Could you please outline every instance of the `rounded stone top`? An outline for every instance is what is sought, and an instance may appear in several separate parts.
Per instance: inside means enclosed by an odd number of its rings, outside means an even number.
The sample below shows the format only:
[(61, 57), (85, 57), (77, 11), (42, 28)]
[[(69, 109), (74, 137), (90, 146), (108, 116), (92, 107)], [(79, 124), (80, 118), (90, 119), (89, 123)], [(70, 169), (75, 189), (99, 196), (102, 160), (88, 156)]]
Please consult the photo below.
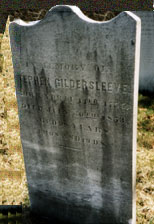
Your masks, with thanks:
[(50, 9), (42, 20), (33, 21), (29, 22), (26, 22), (20, 19), (16, 19), (12, 22), (10, 23), (14, 23), (21, 26), (31, 26), (36, 25), (40, 23), (41, 23), (46, 20), (50, 17), (56, 13), (58, 16), (59, 12), (63, 13), (62, 12), (66, 13), (66, 12), (74, 14), (77, 17), (83, 21), (88, 22), (86, 23), (97, 24), (104, 24), (111, 23), (111, 22), (116, 20), (124, 16), (130, 17), (130, 19), (132, 19), (136, 21), (139, 21), (140, 19), (134, 13), (126, 11), (121, 13), (115, 17), (107, 21), (98, 21), (91, 19), (84, 14), (77, 6), (67, 5), (56, 5)]

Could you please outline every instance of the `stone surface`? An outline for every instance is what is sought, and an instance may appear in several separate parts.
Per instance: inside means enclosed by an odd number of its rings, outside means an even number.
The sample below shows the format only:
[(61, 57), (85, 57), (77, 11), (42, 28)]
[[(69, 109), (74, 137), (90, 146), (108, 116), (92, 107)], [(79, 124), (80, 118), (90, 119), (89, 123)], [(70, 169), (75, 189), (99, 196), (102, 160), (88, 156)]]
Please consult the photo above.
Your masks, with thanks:
[(141, 47), (140, 66), (139, 85), (139, 89), (142, 91), (146, 91), (153, 92), (154, 94), (154, 71), (153, 67), (154, 63), (154, 12), (152, 11), (135, 11), (134, 13), (141, 18)]
[(65, 6), (58, 6), (51, 9), (42, 21), (26, 24), (20, 20), (10, 24), (10, 33), (18, 103), (22, 143), (32, 210), (46, 216), (54, 217), (67, 223), (85, 224), (122, 223), (135, 223), (135, 160), (136, 138), (137, 98), (138, 87), (140, 32), (140, 19), (132, 13), (126, 12), (120, 14), (114, 19), (108, 22), (97, 22), (87, 18), (77, 7)]

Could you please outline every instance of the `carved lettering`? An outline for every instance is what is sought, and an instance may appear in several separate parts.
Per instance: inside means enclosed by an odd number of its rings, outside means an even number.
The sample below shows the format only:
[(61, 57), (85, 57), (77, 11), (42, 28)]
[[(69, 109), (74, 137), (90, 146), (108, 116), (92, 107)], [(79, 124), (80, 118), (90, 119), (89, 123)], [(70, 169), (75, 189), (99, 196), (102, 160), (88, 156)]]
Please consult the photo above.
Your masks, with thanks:
[[(82, 79), (83, 80), (64, 79), (55, 78), (55, 81), (54, 86), (56, 89), (59, 88), (65, 88), (72, 89), (86, 90), (84, 89), (102, 92), (115, 93), (129, 94), (130, 93), (130, 89), (129, 85), (125, 84), (119, 84), (115, 82), (106, 82), (102, 81), (102, 82), (93, 81), (89, 81)], [(18, 89), (21, 91), (22, 88), (27, 89), (29, 85), (30, 86), (32, 85), (39, 86), (53, 87), (50, 83), (49, 77), (33, 76), (31, 76), (21, 75), (17, 82)]]
[(127, 118), (123, 116), (114, 116), (116, 117), (110, 116), (102, 116), (102, 122), (107, 121), (105, 122), (110, 122), (119, 123), (128, 124), (129, 123), (129, 119), (128, 121)]
[(24, 86), (31, 85), (42, 86), (42, 85), (46, 86), (50, 86), (50, 83), (49, 78), (40, 76), (36, 76), (35, 74), (35, 76), (25, 75), (20, 75), (20, 82), (18, 82), (18, 86), (20, 85), (21, 88), (26, 87)]
[(83, 71), (85, 69), (85, 65), (83, 64), (74, 64), (60, 63), (50, 63), (54, 66), (51, 68), (56, 70), (63, 71), (68, 71), (66, 70), (71, 71)]
[(89, 90), (93, 90), (103, 92), (114, 93), (121, 93), (123, 94), (130, 93), (130, 89), (129, 85), (125, 84), (120, 84), (113, 82), (106, 82), (102, 81), (102, 82), (87, 81), (82, 79), (83, 80), (76, 80), (60, 79), (56, 78), (55, 81), (55, 88), (65, 88), (76, 89), (85, 90), (85, 89)]

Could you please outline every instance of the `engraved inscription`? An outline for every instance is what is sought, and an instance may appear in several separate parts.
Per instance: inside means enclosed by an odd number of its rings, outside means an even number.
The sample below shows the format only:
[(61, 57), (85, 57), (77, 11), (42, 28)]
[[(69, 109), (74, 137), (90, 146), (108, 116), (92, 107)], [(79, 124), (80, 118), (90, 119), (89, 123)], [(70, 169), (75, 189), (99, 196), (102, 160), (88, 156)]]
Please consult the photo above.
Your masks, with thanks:
[(100, 64), (102, 65), (98, 65), (94, 62), (89, 63), (91, 64), (70, 64), (66, 63), (62, 62), (64, 63), (50, 63), (51, 69), (59, 71), (79, 71), (77, 72), (86, 71), (84, 70), (89, 71), (98, 71), (105, 74), (109, 74), (110, 72), (109, 68), (104, 65)]
[[(55, 132), (43, 129), (39, 129), (37, 130), (39, 134), (44, 134), (50, 137), (54, 137), (53, 142), (53, 146), (55, 146), (74, 147), (74, 148), (76, 147), (75, 143), (79, 143), (78, 148), (82, 150), (83, 149), (79, 147), (81, 147), (84, 145), (80, 145), (80, 144), (96, 146), (101, 146), (99, 147), (105, 146), (105, 144), (101, 139), (100, 137), (97, 137), (97, 139), (91, 138), (90, 136), (82, 137), (84, 136), (74, 135), (65, 135), (61, 136), (58, 132)], [(62, 141), (63, 145), (61, 143)], [(69, 145), (68, 143), (69, 141)], [(65, 146), (64, 144), (65, 142)]]
[[(23, 87), (25, 89), (23, 90), (27, 93), (30, 87), (29, 85), (39, 86), (40, 87), (44, 85), (45, 86), (50, 88), (63, 89), (70, 89), (94, 91), (102, 92), (106, 93), (115, 93), (130, 94), (131, 90), (129, 85), (125, 83), (121, 84), (116, 82), (112, 82), (100, 81), (101, 82), (95, 81), (88, 81), (83, 79), (81, 80), (67, 79), (63, 79), (55, 78), (54, 85), (50, 83), (50, 79), (45, 77), (33, 76), (25, 75), (21, 75), (17, 80), (18, 91), (19, 89), (21, 92)], [(26, 89), (27, 91), (24, 90)], [(31, 96), (33, 95), (32, 93)]]
[(122, 85), (115, 82), (103, 82), (87, 81), (83, 79), (81, 80), (77, 80), (69, 79), (71, 80), (65, 79), (55, 79), (55, 88), (65, 88), (76, 89), (89, 90), (100, 91), (112, 93), (113, 92), (118, 93), (120, 92), (124, 94), (129, 93), (130, 93), (130, 89), (129, 85), (125, 84), (122, 84)]
[(75, 64), (61, 63), (51, 63), (52, 69), (62, 71), (68, 71), (66, 70), (73, 71), (84, 71), (85, 70), (85, 66), (87, 65), (83, 64)]
[[(54, 106), (58, 105), (62, 102), (64, 102), (68, 105), (67, 106), (72, 105), (73, 107), (73, 102), (76, 106), (77, 109), (77, 105), (80, 111), (78, 112), (77, 110), (75, 113), (74, 109), (71, 113), (73, 118), (74, 117), (91, 117), (96, 118), (100, 117), (100, 114), (97, 113), (97, 110), (100, 109), (110, 111), (128, 111), (131, 109), (130, 105), (125, 103), (121, 104), (116, 102), (104, 102), (103, 101), (102, 106), (100, 101), (98, 102), (95, 98), (94, 100), (86, 99), (80, 100), (82, 99), (77, 99), (73, 101), (73, 99), (71, 96), (70, 98), (64, 98), (53, 101), (53, 105), (52, 107), (48, 106), (41, 106), (30, 103), (25, 103), (27, 102), (22, 101), (21, 106), (22, 109), (29, 110), (43, 110), (47, 112), (60, 113), (62, 112), (62, 109), (54, 107)], [(83, 111), (83, 105), (85, 105), (87, 107), (87, 112)], [(91, 112), (88, 111), (89, 109)], [(67, 113), (67, 111), (64, 112)], [(64, 100), (66, 99), (66, 101)]]

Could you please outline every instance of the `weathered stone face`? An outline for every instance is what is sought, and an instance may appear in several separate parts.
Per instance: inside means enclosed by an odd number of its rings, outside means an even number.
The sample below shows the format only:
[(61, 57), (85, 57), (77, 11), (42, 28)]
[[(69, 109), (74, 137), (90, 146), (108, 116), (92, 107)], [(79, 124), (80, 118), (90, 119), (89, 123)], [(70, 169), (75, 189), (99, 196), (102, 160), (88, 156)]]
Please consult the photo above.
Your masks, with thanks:
[(141, 91), (146, 91), (153, 92), (154, 94), (154, 72), (153, 68), (154, 62), (154, 13), (152, 10), (151, 12), (147, 11), (134, 11), (135, 14), (141, 18), (141, 31), (142, 29), (141, 36), (141, 47), (140, 66), (140, 70), (139, 87)]
[(50, 10), (43, 20), (33, 25), (19, 25), (13, 22), (10, 26), (11, 45), (13, 54), (13, 59), (20, 120), (21, 134), (30, 197), (32, 209), (43, 215), (51, 216), (70, 223), (86, 224), (95, 223), (99, 224), (104, 223), (126, 223), (131, 222), (133, 210), (134, 179), (135, 169), (136, 115), (137, 103), (137, 84), (139, 65), (140, 20), (134, 14), (125, 12), (109, 22), (96, 22), (85, 17), (78, 8), (67, 6), (57, 6)]

